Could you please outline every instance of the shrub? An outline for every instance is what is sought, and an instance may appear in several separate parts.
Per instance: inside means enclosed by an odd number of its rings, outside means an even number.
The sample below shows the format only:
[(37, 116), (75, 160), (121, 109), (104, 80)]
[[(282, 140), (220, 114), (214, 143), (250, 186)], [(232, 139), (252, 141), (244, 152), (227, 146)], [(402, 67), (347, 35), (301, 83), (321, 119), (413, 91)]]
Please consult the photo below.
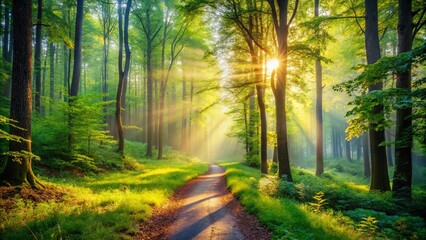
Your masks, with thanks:
[(407, 216), (392, 215), (388, 215), (384, 212), (380, 212), (369, 209), (357, 208), (357, 209), (343, 212), (344, 214), (355, 220), (360, 228), (366, 230), (374, 226), (375, 230), (386, 237), (400, 239), (426, 239), (426, 228), (425, 221), (420, 217), (405, 215)]

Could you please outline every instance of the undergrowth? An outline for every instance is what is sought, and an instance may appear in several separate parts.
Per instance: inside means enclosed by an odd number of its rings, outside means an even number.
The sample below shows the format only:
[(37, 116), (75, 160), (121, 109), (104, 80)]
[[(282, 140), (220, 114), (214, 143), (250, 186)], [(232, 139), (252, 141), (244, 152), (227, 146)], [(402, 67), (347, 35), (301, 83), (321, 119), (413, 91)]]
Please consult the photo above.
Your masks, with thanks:
[[(126, 170), (118, 172), (110, 172), (97, 175), (90, 175), (80, 178), (71, 175), (58, 177), (40, 177), (43, 181), (48, 183), (50, 189), (66, 193), (59, 198), (38, 202), (28, 199), (19, 198), (19, 194), (14, 196), (15, 200), (13, 206), (8, 209), (0, 209), (0, 239), (129, 239), (139, 231), (139, 223), (146, 220), (150, 217), (152, 208), (164, 204), (176, 188), (207, 170), (207, 164), (175, 154), (168, 155), (168, 160), (155, 160), (143, 159), (132, 163), (137, 170)], [(3, 197), (0, 201), (6, 201)]]
[[(345, 181), (344, 174), (333, 170), (328, 172), (322, 177), (317, 177), (308, 171), (300, 169), (293, 169), (294, 182), (288, 182), (281, 180), (274, 176), (261, 177), (259, 170), (251, 168), (240, 163), (222, 163), (227, 169), (228, 188), (237, 196), (248, 211), (256, 214), (260, 221), (271, 230), (274, 239), (366, 239), (370, 238), (399, 239), (426, 239), (425, 221), (420, 217), (409, 214), (423, 206), (413, 204), (413, 209), (402, 208), (393, 203), (390, 193), (383, 194), (368, 191), (368, 185), (358, 184), (353, 182)], [(414, 194), (414, 199), (424, 196), (425, 192), (415, 188), (417, 192)]]

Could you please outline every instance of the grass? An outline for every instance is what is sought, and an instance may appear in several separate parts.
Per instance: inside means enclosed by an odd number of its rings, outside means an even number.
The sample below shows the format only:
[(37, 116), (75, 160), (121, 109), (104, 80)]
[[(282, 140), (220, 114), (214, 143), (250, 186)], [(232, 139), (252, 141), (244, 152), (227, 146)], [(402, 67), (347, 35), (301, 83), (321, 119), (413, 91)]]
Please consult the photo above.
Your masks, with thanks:
[(80, 178), (67, 177), (63, 178), (51, 178), (41, 177), (54, 191), (62, 193), (61, 197), (47, 201), (35, 202), (30, 199), (24, 199), (15, 197), (16, 201), (10, 210), (0, 209), (0, 239), (131, 239), (131, 236), (139, 231), (139, 223), (146, 220), (150, 217), (152, 208), (164, 204), (176, 188), (207, 170), (207, 164), (180, 156), (178, 157), (169, 155), (166, 160), (141, 160), (139, 170), (133, 171), (112, 172)]
[(344, 173), (332, 171), (320, 178), (316, 177), (309, 171), (301, 169), (293, 169), (294, 183), (279, 181), (273, 176), (261, 178), (259, 170), (251, 168), (243, 164), (234, 162), (224, 162), (220, 164), (227, 168), (227, 183), (232, 192), (236, 195), (247, 210), (257, 216), (262, 224), (268, 227), (271, 231), (273, 239), (417, 239), (421, 239), (426, 236), (425, 222), (422, 218), (410, 215), (406, 209), (399, 208), (392, 201), (391, 195), (368, 191), (368, 187), (363, 179), (352, 182), (345, 178)]
[(261, 223), (268, 227), (272, 233), (273, 239), (362, 239), (362, 237), (351, 225), (351, 220), (340, 214), (336, 214), (331, 211), (324, 211), (316, 213), (306, 204), (301, 204), (293, 200), (285, 198), (279, 198), (262, 194), (256, 186), (259, 181), (260, 175), (258, 170), (248, 167), (240, 163), (223, 163), (222, 165), (227, 168), (227, 183), (232, 192), (237, 196), (248, 211), (257, 215)]

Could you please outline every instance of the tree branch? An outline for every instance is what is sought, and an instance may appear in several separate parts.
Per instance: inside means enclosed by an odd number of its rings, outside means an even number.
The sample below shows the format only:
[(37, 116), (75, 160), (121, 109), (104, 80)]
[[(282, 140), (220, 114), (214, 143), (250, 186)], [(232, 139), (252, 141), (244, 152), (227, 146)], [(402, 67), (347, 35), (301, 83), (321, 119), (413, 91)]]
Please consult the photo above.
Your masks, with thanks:
[(426, 20), (423, 20), (424, 15), (425, 17), (426, 9), (423, 9), (423, 10), (419, 19), (418, 22), (414, 24), (414, 27), (412, 35), (412, 41), (414, 41), (415, 36), (419, 31), (426, 23)]
[(365, 31), (362, 27), (358, 20), (357, 14), (355, 8), (354, 3), (353, 5), (353, 1), (349, 1), (351, 2), (351, 10), (353, 11), (355, 18), (355, 20), (360, 29), (363, 34), (365, 34)]
[(296, 0), (295, 5), (295, 7), (288, 23), (288, 26), (290, 26), (296, 14), (298, 8), (299, 0)]

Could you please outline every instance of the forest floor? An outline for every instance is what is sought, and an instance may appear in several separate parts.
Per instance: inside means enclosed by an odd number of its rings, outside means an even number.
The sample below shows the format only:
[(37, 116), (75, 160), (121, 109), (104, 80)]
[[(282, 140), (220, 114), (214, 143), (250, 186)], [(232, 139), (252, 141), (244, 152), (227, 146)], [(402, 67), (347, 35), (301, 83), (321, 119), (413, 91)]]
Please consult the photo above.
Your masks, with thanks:
[(239, 203), (226, 187), (225, 172), (224, 168), (214, 164), (211, 164), (207, 173), (189, 182), (177, 190), (170, 200), (166, 205), (156, 208), (150, 220), (142, 224), (139, 232), (134, 239), (242, 239), (269, 239), (270, 235), (268, 231), (260, 225), (255, 217), (245, 212)]
[(65, 173), (57, 176), (49, 176), (45, 174), (38, 174), (40, 179), (46, 184), (47, 190), (35, 190), (26, 188), (6, 187), (0, 187), (0, 239), (10, 240), (35, 239), (103, 239), (107, 240), (126, 239), (132, 239), (139, 231), (139, 224), (151, 218), (152, 209), (166, 204), (172, 195), (174, 190), (207, 171), (209, 164), (184, 157), (174, 156), (164, 160), (139, 159), (135, 169), (106, 172), (79, 177)]

